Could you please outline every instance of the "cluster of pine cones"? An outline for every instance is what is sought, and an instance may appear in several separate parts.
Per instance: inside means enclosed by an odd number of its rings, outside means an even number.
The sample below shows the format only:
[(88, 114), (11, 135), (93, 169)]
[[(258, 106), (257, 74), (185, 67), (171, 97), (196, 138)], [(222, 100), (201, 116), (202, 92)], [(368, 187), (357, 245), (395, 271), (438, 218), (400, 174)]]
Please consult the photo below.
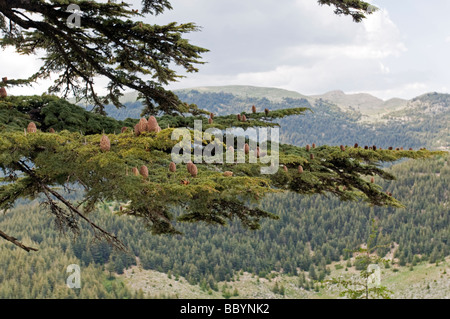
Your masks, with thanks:
[[(158, 133), (162, 130), (161, 129), (155, 117), (154, 116), (150, 116), (148, 120), (144, 118), (141, 118), (139, 122), (135, 125), (134, 130), (135, 135), (138, 136), (142, 133), (145, 132), (154, 132)], [(127, 129), (126, 128), (122, 128), (122, 132), (123, 132)]]

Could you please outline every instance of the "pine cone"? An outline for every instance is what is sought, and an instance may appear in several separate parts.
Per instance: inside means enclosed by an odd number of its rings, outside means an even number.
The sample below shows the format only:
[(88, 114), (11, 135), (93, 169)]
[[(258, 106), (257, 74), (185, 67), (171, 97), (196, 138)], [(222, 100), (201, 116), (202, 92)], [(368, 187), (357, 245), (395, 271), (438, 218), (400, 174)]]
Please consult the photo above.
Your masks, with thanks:
[(176, 164), (173, 162), (171, 162), (169, 166), (169, 170), (172, 172), (176, 172)]
[(212, 113), (210, 113), (210, 119), (214, 119), (214, 114)]
[(52, 128), (50, 128), (49, 131), (49, 133), (55, 133), (55, 130)]
[(122, 127), (121, 132), (122, 133), (126, 132), (128, 128), (126, 127)]
[(3, 77), (2, 79), (3, 83), (5, 83), (6, 85), (8, 78), (7, 77)]
[(153, 116), (151, 116), (148, 121), (147, 126), (147, 131), (152, 132), (158, 132), (158, 128), (159, 126), (157, 121), (155, 117)]
[(341, 145), (340, 146), (341, 151), (345, 151), (345, 146)]
[(374, 183), (375, 179), (374, 181), (374, 177), (371, 178), (371, 183)]
[(192, 166), (195, 165), (191, 162), (193, 161), (189, 161), (186, 166), (188, 172), (191, 173)]
[(370, 148), (367, 146), (365, 146), (364, 149), (367, 150)]
[(288, 169), (286, 165), (283, 165), (283, 170), (286, 172), (288, 172)]
[(310, 144), (306, 145), (306, 151), (309, 152), (310, 150), (310, 145), (308, 145)]
[(389, 147), (389, 150), (393, 150), (393, 147)]
[(303, 168), (300, 164), (298, 167), (298, 173), (302, 174), (304, 170), (303, 169)]
[(146, 119), (145, 118), (141, 118), (138, 124), (139, 133), (142, 133), (147, 131), (147, 125), (148, 123)]
[(315, 147), (316, 149), (316, 144), (314, 142), (312, 145), (313, 150)]
[(256, 108), (254, 104), (252, 107), (252, 113), (256, 113)]
[(139, 170), (135, 167), (133, 167), (132, 171), (134, 176), (139, 176), (140, 174), (139, 175)]
[(194, 164), (192, 164), (190, 171), (190, 172), (192, 176), (193, 177), (195, 178), (197, 176), (198, 172), (197, 166)]
[(27, 133), (36, 133), (37, 131), (37, 130), (36, 126), (34, 122), (30, 122), (27, 127)]
[(265, 111), (265, 115), (268, 116), (269, 112), (269, 111), (266, 107)]
[(314, 154), (310, 154), (310, 159), (313, 160), (314, 158)]
[(244, 122), (248, 121), (247, 120), (245, 113), (242, 117), (242, 121)]
[(105, 152), (109, 151), (111, 147), (109, 137), (105, 135), (103, 135), (100, 142), (100, 149)]
[(229, 171), (225, 171), (223, 174), (224, 177), (229, 177), (233, 176), (233, 172)]
[(373, 150), (377, 151), (375, 150), (377, 150), (377, 146), (373, 145)]
[(358, 143), (355, 143), (354, 146), (354, 148), (358, 148), (359, 147)]
[(147, 179), (149, 174), (148, 175), (148, 170), (147, 166), (143, 165), (142, 165), (140, 169), (140, 173), (144, 179)]
[(140, 135), (139, 124), (136, 124), (134, 128), (134, 132), (135, 136), (139, 136)]
[(237, 120), (240, 121), (241, 121), (241, 115), (239, 114), (237, 114)]
[(7, 92), (5, 88), (3, 87), (1, 87), (0, 90), (0, 98), (4, 98), (7, 97)]
[(246, 143), (244, 146), (244, 150), (245, 154), (249, 154), (249, 149), (250, 151), (249, 145)]
[(208, 124), (212, 125), (211, 124), (213, 123), (213, 119), (211, 118), (208, 119)]

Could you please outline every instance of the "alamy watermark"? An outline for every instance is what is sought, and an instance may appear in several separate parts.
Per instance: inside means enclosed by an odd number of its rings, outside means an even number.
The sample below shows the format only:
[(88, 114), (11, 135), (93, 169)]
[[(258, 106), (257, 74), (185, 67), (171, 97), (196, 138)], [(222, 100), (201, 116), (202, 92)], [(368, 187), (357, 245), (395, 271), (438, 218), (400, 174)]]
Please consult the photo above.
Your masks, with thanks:
[(368, 275), (367, 282), (368, 287), (375, 287), (379, 288), (381, 285), (381, 268), (376, 264), (370, 264), (367, 269), (367, 272), (372, 274)]
[(67, 267), (66, 272), (72, 274), (67, 277), (66, 284), (68, 288), (73, 289), (77, 289), (81, 288), (81, 273), (80, 266), (76, 264), (72, 264)]
[(75, 4), (70, 4), (67, 8), (66, 12), (72, 12), (72, 13), (67, 19), (66, 23), (69, 28), (76, 28), (74, 27), (80, 28), (81, 26), (81, 11), (79, 6)]
[[(171, 155), (173, 162), (177, 164), (191, 162), (191, 155), (194, 154), (194, 163), (221, 164), (225, 162), (231, 164), (237, 164), (246, 163), (246, 154), (248, 154), (248, 163), (252, 163), (271, 164), (266, 166), (262, 166), (260, 170), (261, 174), (275, 174), (279, 168), (279, 128), (249, 128), (245, 131), (241, 128), (228, 128), (224, 131), (216, 128), (208, 128), (203, 134), (202, 127), (202, 121), (196, 120), (194, 124), (193, 140), (190, 129), (184, 128), (176, 128), (172, 133), (171, 140), (180, 140), (172, 150)], [(224, 146), (227, 145), (226, 153), (224, 157)], [(269, 140), (270, 142), (270, 152), (267, 150)], [(250, 139), (246, 146), (246, 137)]]

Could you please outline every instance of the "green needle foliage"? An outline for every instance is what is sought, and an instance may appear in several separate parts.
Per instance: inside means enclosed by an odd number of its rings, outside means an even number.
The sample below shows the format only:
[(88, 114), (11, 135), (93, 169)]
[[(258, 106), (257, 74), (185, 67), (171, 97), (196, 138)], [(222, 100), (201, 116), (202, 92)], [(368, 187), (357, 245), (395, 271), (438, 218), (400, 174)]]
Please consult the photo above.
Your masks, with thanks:
[[(55, 93), (61, 92), (66, 96), (71, 93), (97, 106), (97, 111), (102, 114), (104, 105), (110, 102), (118, 107), (122, 106), (119, 100), (124, 88), (132, 89), (140, 93), (146, 106), (146, 114), (156, 114), (159, 110), (171, 114), (180, 113), (181, 102), (175, 94), (162, 87), (182, 77), (170, 68), (172, 63), (182, 67), (188, 72), (197, 72), (196, 64), (203, 64), (200, 60), (201, 54), (209, 50), (190, 44), (183, 36), (188, 33), (198, 31), (199, 27), (192, 23), (159, 25), (147, 24), (140, 20), (146, 15), (157, 15), (172, 8), (167, 0), (144, 0), (142, 11), (130, 9), (130, 3), (115, 1), (101, 2), (81, 0), (66, 1), (62, 0), (19, 0), (19, 1), (0, 1), (0, 27), (3, 37), (0, 41), (1, 47), (12, 46), (21, 54), (36, 54), (38, 50), (44, 50), (43, 65), (37, 72), (26, 79), (8, 79), (8, 85), (25, 85), (56, 73), (58, 77), (48, 91)], [(71, 28), (67, 23), (73, 12), (67, 11), (69, 5), (77, 5), (80, 9), (80, 27)], [(94, 87), (96, 76), (101, 76), (109, 80), (107, 87), (109, 93), (103, 97), (98, 95)]]
[[(190, 174), (184, 164), (178, 164), (175, 172), (170, 172), (171, 152), (178, 141), (171, 138), (176, 124), (189, 127), (195, 117), (179, 117), (181, 122), (171, 121), (168, 127), (159, 132), (143, 132), (138, 136), (130, 129), (122, 133), (108, 133), (109, 145), (106, 151), (101, 147), (102, 133), (88, 134), (78, 131), (66, 129), (57, 133), (42, 132), (28, 133), (21, 130), (7, 130), (0, 135), (0, 167), (4, 175), (1, 179), (0, 194), (0, 210), (10, 209), (19, 198), (40, 198), (55, 216), (61, 228), (77, 231), (79, 219), (83, 219), (91, 224), (97, 236), (105, 239), (120, 247), (121, 243), (117, 238), (89, 221), (87, 217), (101, 201), (112, 201), (122, 203), (119, 213), (141, 218), (154, 234), (179, 234), (175, 222), (203, 222), (225, 226), (229, 220), (237, 218), (245, 226), (251, 229), (258, 229), (262, 218), (278, 218), (258, 207), (257, 202), (268, 193), (288, 191), (309, 195), (314, 194), (334, 195), (344, 201), (363, 200), (371, 205), (401, 207), (401, 203), (387, 194), (377, 185), (368, 181), (367, 177), (377, 175), (390, 181), (395, 177), (380, 168), (381, 162), (392, 162), (404, 158), (425, 158), (439, 153), (425, 150), (413, 151), (366, 150), (362, 148), (329, 146), (310, 148), (287, 145), (279, 145), (280, 168), (275, 175), (262, 175), (259, 168), (267, 165), (260, 162), (250, 164), (248, 154), (244, 164), (226, 163), (225, 152), (229, 146), (223, 144), (224, 164), (197, 163), (198, 172), (196, 178)], [(304, 109), (288, 109), (266, 114), (248, 114), (248, 122), (271, 126), (271, 119), (304, 112)], [(74, 203), (64, 197), (61, 191), (70, 189), (79, 184), (83, 189), (83, 201)], [(245, 122), (239, 122), (235, 116), (215, 116), (214, 121), (218, 126), (227, 125), (238, 126)], [(149, 177), (133, 174), (133, 167), (138, 169), (144, 165), (148, 168)], [(78, 114), (80, 108), (72, 104), (74, 114), (66, 113), (69, 118)], [(183, 215), (175, 216), (173, 212), (176, 207), (183, 207)], [(21, 100), (15, 97), (5, 99), (5, 103)], [(225, 171), (232, 171), (234, 176), (223, 176)], [(162, 124), (166, 116), (156, 119)], [(303, 168), (303, 173), (297, 172), (300, 164)], [(40, 112), (48, 115), (44, 106)], [(20, 102), (21, 110), (27, 109)], [(42, 116), (44, 123), (48, 117)], [(54, 98), (46, 97), (55, 102)]]
[(354, 22), (361, 22), (365, 18), (367, 14), (370, 14), (376, 11), (378, 9), (376, 7), (367, 2), (358, 0), (318, 0), (319, 5), (326, 5), (331, 6), (332, 4), (335, 8), (334, 13), (338, 15), (348, 15), (352, 17)]

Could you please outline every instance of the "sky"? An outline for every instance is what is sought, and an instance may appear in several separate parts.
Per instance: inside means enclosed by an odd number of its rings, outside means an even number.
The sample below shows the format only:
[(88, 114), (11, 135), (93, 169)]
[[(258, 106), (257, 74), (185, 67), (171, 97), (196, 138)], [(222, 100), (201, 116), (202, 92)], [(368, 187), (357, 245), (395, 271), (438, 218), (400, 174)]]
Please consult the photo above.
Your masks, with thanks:
[[(307, 95), (321, 94), (333, 90), (342, 90), (347, 93), (369, 93), (385, 100), (395, 97), (409, 99), (428, 92), (450, 93), (450, 0), (379, 0), (367, 1), (381, 9), (361, 23), (354, 23), (350, 17), (334, 15), (332, 8), (318, 5), (316, 0), (171, 0), (174, 9), (156, 17), (150, 15), (143, 20), (147, 23), (193, 22), (202, 27), (201, 31), (185, 35), (192, 43), (211, 50), (202, 56), (206, 64), (199, 66), (199, 72), (186, 74), (187, 77), (169, 85), (167, 89), (176, 89), (202, 86), (247, 85), (287, 89)], [(2, 62), (2, 77), (16, 78), (29, 76), (39, 68), (41, 62), (34, 56), (18, 56), (11, 47), (0, 52)], [(10, 94), (42, 94), (49, 85), (50, 81), (43, 81), (33, 87), (9, 89)], [(127, 0), (138, 7), (139, 0)], [(104, 82), (98, 80), (99, 90)]]

